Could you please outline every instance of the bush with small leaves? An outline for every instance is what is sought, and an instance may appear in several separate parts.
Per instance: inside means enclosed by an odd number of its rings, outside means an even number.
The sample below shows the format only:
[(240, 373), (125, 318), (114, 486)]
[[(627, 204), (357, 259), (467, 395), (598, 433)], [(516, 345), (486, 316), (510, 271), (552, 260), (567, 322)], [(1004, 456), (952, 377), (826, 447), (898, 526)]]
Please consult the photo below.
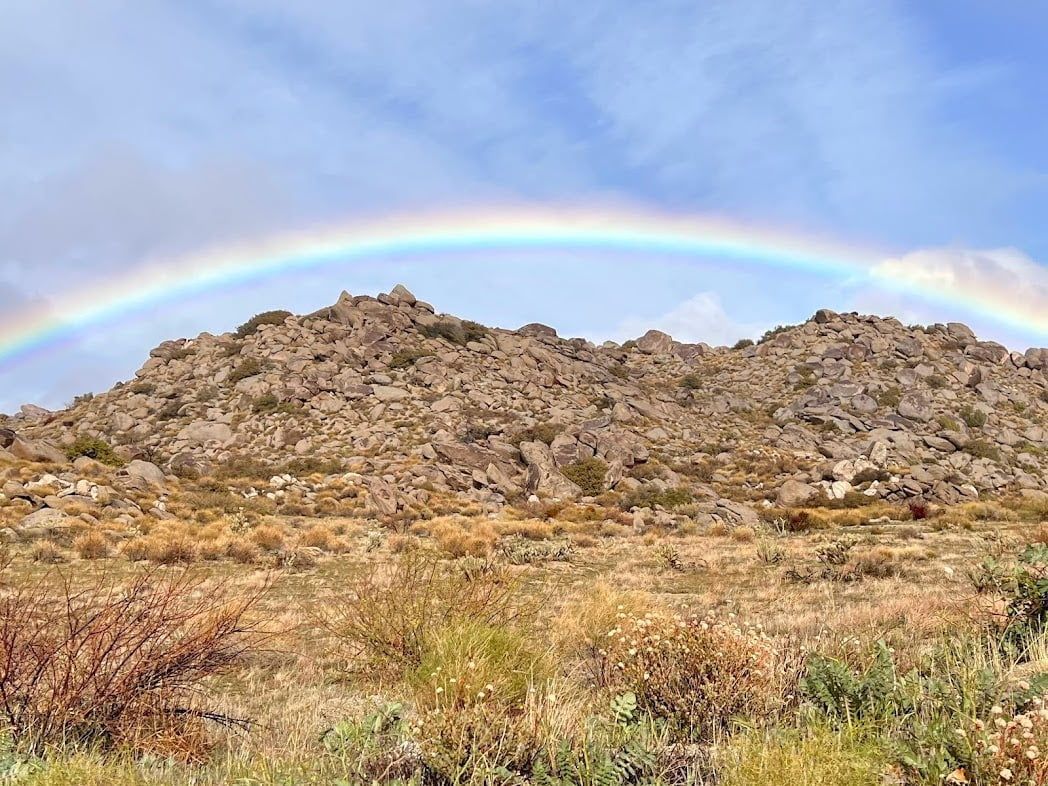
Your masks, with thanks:
[(567, 478), (579, 486), (585, 496), (595, 496), (600, 494), (606, 489), (604, 480), (609, 466), (603, 461), (593, 456), (573, 463), (561, 468), (561, 473)]
[(274, 310), (260, 313), (238, 327), (235, 334), (239, 338), (244, 338), (253, 334), (263, 325), (282, 325), (288, 317), (292, 316), (291, 312), (284, 310)]
[(229, 384), (235, 384), (243, 380), (261, 373), (264, 369), (263, 363), (256, 358), (247, 358), (235, 367), (230, 373), (228, 378)]
[(987, 440), (978, 439), (971, 440), (964, 446), (964, 451), (973, 457), (989, 459), (995, 461), (1001, 461), (1001, 455), (999, 449)]
[(987, 423), (987, 414), (982, 410), (966, 404), (958, 413), (966, 425), (970, 428), (981, 428)]
[(608, 663), (598, 672), (606, 676), (607, 687), (616, 692), (627, 690), (635, 693), (640, 710), (667, 723), (678, 737), (707, 742), (730, 729), (737, 720), (769, 721), (784, 707), (791, 689), (792, 669), (786, 667), (789, 659), (769, 638), (754, 628), (743, 628), (734, 621), (710, 616), (682, 616), (659, 611), (638, 617), (623, 613), (616, 626), (606, 633), (602, 655)]
[(117, 455), (112, 447), (103, 438), (81, 435), (66, 450), (67, 457), (71, 459), (86, 457), (111, 466), (119, 466), (123, 464), (122, 459)]

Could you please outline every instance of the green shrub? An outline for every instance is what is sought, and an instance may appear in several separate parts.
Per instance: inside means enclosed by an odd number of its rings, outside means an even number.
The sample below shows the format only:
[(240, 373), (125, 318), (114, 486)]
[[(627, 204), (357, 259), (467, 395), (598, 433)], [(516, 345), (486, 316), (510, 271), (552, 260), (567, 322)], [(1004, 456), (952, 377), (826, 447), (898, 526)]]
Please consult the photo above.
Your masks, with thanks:
[(263, 364), (256, 358), (247, 358), (235, 367), (230, 374), (228, 379), (231, 384), (235, 384), (242, 380), (258, 374), (262, 372), (264, 368)]
[(537, 441), (550, 445), (555, 438), (563, 431), (563, 426), (559, 424), (548, 422), (543, 423), (538, 423), (516, 432), (510, 438), (511, 444), (518, 446), (523, 442), (530, 442)]
[(948, 381), (943, 375), (937, 374), (932, 374), (925, 381), (928, 386), (933, 389), (941, 389), (947, 387)]
[(77, 437), (76, 441), (66, 449), (66, 456), (72, 460), (84, 456), (111, 466), (119, 466), (123, 464), (123, 460), (118, 456), (110, 445), (101, 438), (82, 435)]
[(763, 343), (782, 333), (786, 332), (797, 326), (795, 325), (777, 325), (777, 326), (766, 331), (765, 332), (758, 341), (758, 343)]
[(394, 352), (388, 365), (392, 369), (403, 369), (412, 366), (420, 359), (432, 356), (431, 353), (420, 350), (410, 349), (401, 349)]
[(997, 447), (986, 440), (978, 439), (968, 441), (963, 450), (976, 458), (984, 458), (996, 461), (1001, 461), (1001, 455)]
[(275, 394), (267, 393), (252, 400), (252, 411), (258, 414), (283, 414), (298, 415), (303, 413), (302, 406), (293, 403), (281, 401)]
[(876, 400), (879, 405), (883, 407), (894, 408), (900, 403), (902, 396), (902, 390), (897, 386), (891, 386), (881, 392), (876, 396)]
[(489, 329), (479, 323), (467, 320), (460, 322), (456, 320), (444, 318), (431, 325), (423, 326), (420, 331), (428, 338), (442, 338), (453, 344), (463, 346), (472, 341), (479, 341), (489, 334)]
[(815, 654), (809, 659), (806, 673), (799, 684), (802, 697), (822, 714), (838, 721), (848, 722), (870, 718), (879, 719), (890, 713), (894, 707), (897, 680), (894, 663), (889, 650), (883, 642), (878, 642), (874, 659), (865, 669), (856, 669), (839, 660)]
[(291, 312), (284, 310), (274, 310), (257, 314), (249, 320), (238, 327), (235, 334), (239, 338), (243, 338), (253, 334), (263, 325), (282, 325), (287, 318), (292, 316)]
[(604, 479), (609, 466), (603, 461), (595, 457), (591, 457), (573, 463), (562, 468), (561, 473), (570, 480), (580, 487), (585, 496), (596, 496), (604, 491)]
[(669, 510), (689, 504), (694, 500), (694, 496), (688, 489), (679, 486), (661, 491), (653, 485), (646, 485), (624, 495), (620, 501), (620, 507), (627, 511), (634, 507), (647, 507), (652, 508), (660, 506)]
[(679, 385), (683, 388), (690, 390), (700, 389), (703, 385), (703, 381), (701, 376), (695, 373), (690, 373), (681, 378)]
[(739, 350), (750, 347), (754, 345), (754, 341), (748, 338), (744, 338), (736, 342), (732, 347), (733, 350)]
[(969, 428), (980, 428), (986, 424), (987, 420), (987, 416), (985, 412), (966, 404), (959, 412), (960, 417)]

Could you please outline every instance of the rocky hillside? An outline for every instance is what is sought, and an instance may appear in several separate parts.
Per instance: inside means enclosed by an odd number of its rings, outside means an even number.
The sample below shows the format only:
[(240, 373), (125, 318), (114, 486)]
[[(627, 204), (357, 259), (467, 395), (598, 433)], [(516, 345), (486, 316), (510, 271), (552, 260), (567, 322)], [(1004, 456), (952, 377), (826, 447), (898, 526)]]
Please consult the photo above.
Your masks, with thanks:
[(237, 463), (274, 476), (273, 488), (293, 482), (288, 467), (329, 475), (351, 471), (365, 483), (375, 512), (390, 515), (440, 494), (460, 496), (491, 508), (529, 498), (575, 498), (613, 492), (647, 508), (704, 500), (710, 513), (732, 518), (742, 502), (774, 501), (789, 505), (864, 497), (900, 501), (914, 496), (949, 503), (994, 494), (1042, 494), (1048, 485), (1048, 349), (1011, 353), (999, 344), (979, 340), (962, 324), (909, 327), (892, 318), (820, 311), (802, 325), (777, 329), (757, 344), (729, 349), (680, 343), (655, 330), (621, 346), (560, 338), (552, 328), (533, 323), (516, 330), (493, 329), (441, 314), (400, 286), (376, 298), (343, 294), (333, 306), (309, 315), (264, 314), (231, 333), (165, 342), (154, 350), (133, 380), (53, 414), (32, 407), (0, 424), (0, 456), (67, 447), (80, 438), (97, 436), (126, 460), (145, 458), (179, 477), (206, 475)]

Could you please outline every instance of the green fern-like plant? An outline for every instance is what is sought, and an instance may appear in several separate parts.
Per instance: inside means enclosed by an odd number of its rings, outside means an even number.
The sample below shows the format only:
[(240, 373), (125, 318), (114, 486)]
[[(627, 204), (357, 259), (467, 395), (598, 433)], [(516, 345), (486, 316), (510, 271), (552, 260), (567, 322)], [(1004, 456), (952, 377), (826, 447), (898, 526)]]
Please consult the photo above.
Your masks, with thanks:
[(824, 714), (833, 719), (848, 721), (866, 717), (875, 717), (890, 711), (896, 693), (897, 679), (893, 660), (887, 646), (882, 642), (878, 642), (875, 657), (869, 667), (864, 671), (853, 670), (841, 661), (832, 658), (817, 656), (810, 661), (807, 673), (801, 681), (801, 693), (808, 701)]

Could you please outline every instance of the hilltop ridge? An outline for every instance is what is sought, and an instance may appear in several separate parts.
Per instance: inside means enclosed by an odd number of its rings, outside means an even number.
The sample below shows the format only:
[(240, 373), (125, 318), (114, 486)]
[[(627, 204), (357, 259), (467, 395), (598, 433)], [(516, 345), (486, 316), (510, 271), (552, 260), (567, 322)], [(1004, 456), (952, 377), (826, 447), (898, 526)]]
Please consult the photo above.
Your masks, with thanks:
[(265, 478), (293, 465), (322, 474), (353, 474), (362, 484), (361, 498), (374, 515), (410, 514), (438, 497), (460, 498), (493, 510), (514, 501), (618, 494), (643, 511), (672, 510), (676, 500), (688, 499), (702, 517), (739, 521), (757, 504), (791, 505), (865, 497), (896, 502), (916, 497), (948, 504), (994, 494), (1043, 493), (1048, 485), (1048, 349), (1017, 353), (977, 337), (962, 323), (909, 328), (894, 318), (820, 311), (802, 324), (775, 329), (757, 343), (729, 348), (683, 343), (655, 329), (621, 345), (560, 338), (553, 327), (533, 323), (514, 330), (491, 328), (441, 313), (400, 285), (376, 297), (342, 294), (334, 304), (306, 316), (268, 311), (230, 333), (167, 341), (154, 349), (134, 379), (54, 414), (32, 407), (6, 421), (8, 453), (14, 439), (65, 448), (84, 436), (101, 438), (126, 459), (148, 459), (173, 476), (198, 477), (238, 462)]

